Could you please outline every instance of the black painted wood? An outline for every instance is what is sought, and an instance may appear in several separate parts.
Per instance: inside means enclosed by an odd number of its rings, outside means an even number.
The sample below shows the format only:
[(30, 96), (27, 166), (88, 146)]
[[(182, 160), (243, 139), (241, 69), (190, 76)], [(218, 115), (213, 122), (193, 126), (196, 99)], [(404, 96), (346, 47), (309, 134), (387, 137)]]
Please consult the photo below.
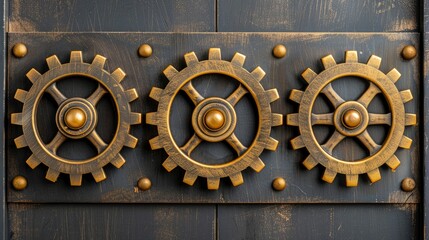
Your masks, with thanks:
[(372, 240), (387, 239), (391, 240), (422, 239), (419, 217), (419, 205), (411, 204), (393, 205), (389, 204), (373, 205), (350, 204), (340, 205), (297, 205), (284, 204), (280, 205), (220, 205), (218, 211), (219, 239), (286, 239), (363, 239)]
[[(6, 140), (4, 128), (3, 123), (0, 127), (0, 179), (2, 186), (0, 189), (0, 239), (6, 239), (7, 225), (7, 218), (6, 214), (7, 210), (6, 199), (6, 189), (4, 186), (7, 184), (6, 179), (6, 157), (5, 144)], [(1, 83), (0, 92), (0, 115), (3, 120), (7, 118), (5, 116), (6, 112), (5, 106), (7, 101), (5, 97), (6, 95), (5, 91), (6, 87), (6, 76), (5, 72), (6, 66), (6, 45), (5, 18), (4, 18), (6, 11), (4, 1), (0, 1), (3, 3), (0, 7), (0, 19), (1, 24), (0, 29), (0, 77), (0, 85)]]
[(10, 229), (8, 233), (8, 239), (81, 239), (175, 239), (215, 239), (216, 210), (214, 205), (202, 205), (198, 206), (192, 205), (150, 205), (131, 204), (127, 205), (107, 204), (9, 204), (10, 214), (9, 213)]
[[(419, 34), (411, 33), (394, 34), (366, 33), (328, 34), (309, 33), (247, 34), (230, 33), (208, 34), (91, 33), (83, 34), (74, 33), (64, 34), (31, 33), (27, 34), (9, 34), (9, 46), (21, 41), (28, 45), (29, 55), (21, 59), (10, 57), (8, 61), (9, 70), (7, 98), (8, 102), (8, 119), (11, 113), (21, 111), (21, 103), (12, 100), (17, 88), (28, 89), (32, 86), (24, 75), (33, 67), (43, 74), (47, 69), (45, 57), (56, 54), (62, 62), (68, 62), (70, 50), (83, 50), (84, 62), (91, 62), (96, 53), (108, 58), (106, 70), (112, 71), (120, 66), (128, 75), (123, 84), (125, 90), (135, 86), (141, 98), (132, 104), (132, 109), (144, 113), (156, 111), (158, 104), (147, 96), (152, 86), (165, 88), (167, 80), (161, 73), (170, 63), (180, 71), (185, 65), (183, 55), (194, 50), (200, 60), (206, 59), (209, 47), (221, 47), (223, 59), (230, 60), (236, 51), (248, 56), (244, 68), (251, 70), (260, 65), (267, 74), (261, 83), (266, 89), (277, 88), (281, 98), (272, 104), (273, 111), (284, 114), (298, 112), (298, 105), (287, 99), (292, 89), (304, 90), (307, 85), (300, 75), (308, 66), (319, 73), (322, 69), (320, 57), (332, 54), (338, 63), (344, 62), (344, 50), (359, 50), (359, 62), (366, 62), (372, 53), (382, 57), (381, 71), (386, 72), (395, 67), (403, 75), (396, 85), (399, 90), (411, 89), (415, 100), (405, 105), (406, 111), (419, 114), (419, 58), (405, 62), (399, 54), (405, 44), (411, 44), (419, 48)], [(220, 191), (207, 191), (205, 179), (199, 178), (192, 188), (181, 182), (184, 172), (179, 168), (168, 174), (161, 165), (167, 156), (163, 150), (151, 151), (147, 141), (157, 135), (156, 127), (144, 124), (132, 128), (131, 133), (140, 139), (136, 149), (125, 149), (121, 152), (128, 162), (119, 170), (111, 166), (105, 168), (108, 177), (106, 181), (96, 184), (90, 175), (85, 175), (82, 187), (70, 187), (68, 175), (61, 175), (57, 183), (52, 183), (44, 179), (47, 168), (41, 165), (33, 171), (24, 163), (31, 153), (28, 148), (16, 149), (12, 140), (21, 134), (21, 127), (11, 125), (7, 122), (8, 180), (20, 173), (29, 179), (29, 188), (19, 193), (8, 187), (8, 202), (107, 202), (260, 203), (408, 203), (420, 203), (420, 193), (418, 189), (410, 193), (400, 191), (400, 183), (404, 177), (414, 177), (420, 185), (419, 139), (418, 126), (406, 128), (405, 135), (414, 140), (411, 151), (399, 149), (395, 154), (402, 160), (401, 165), (394, 174), (387, 166), (381, 167), (382, 180), (371, 185), (366, 175), (361, 175), (358, 188), (345, 188), (345, 175), (339, 175), (333, 184), (324, 183), (320, 178), (324, 170), (323, 166), (307, 172), (300, 164), (308, 154), (305, 150), (293, 151), (288, 141), (300, 134), (297, 127), (285, 126), (273, 128), (271, 135), (280, 141), (277, 152), (264, 152), (261, 156), (267, 167), (259, 174), (249, 169), (243, 172), (245, 184), (234, 188), (228, 179), (222, 179)], [(178, 144), (184, 143), (192, 130), (188, 118), (192, 110), (192, 104), (182, 95), (173, 111), (173, 131), (178, 137)], [(237, 135), (245, 144), (250, 144), (255, 124), (251, 98), (244, 99), (241, 106), (237, 105), (238, 122)], [(229, 78), (217, 76), (208, 76), (197, 79), (194, 83), (204, 96), (219, 92), (227, 96), (234, 88)], [(365, 90), (365, 84), (358, 79), (348, 78), (333, 85), (343, 97), (358, 98), (360, 90)], [(214, 146), (198, 153), (195, 157), (202, 161), (220, 161), (219, 156), (227, 158), (234, 157), (229, 149), (221, 146)], [(142, 176), (149, 177), (154, 185), (149, 192), (135, 192), (135, 183)], [(144, 42), (151, 44), (155, 54), (147, 60), (137, 57), (137, 47)], [(288, 49), (287, 58), (276, 59), (271, 56), (272, 47), (278, 43), (284, 43)], [(274, 192), (271, 188), (271, 181), (278, 176), (284, 177), (289, 184), (284, 192)], [(75, 80), (66, 88), (67, 94), (76, 94), (86, 87), (85, 82)], [(359, 156), (359, 149), (352, 140), (340, 147), (355, 150), (342, 152), (348, 157)], [(387, 111), (388, 106), (383, 105), (380, 99), (369, 108), (375, 111)], [(44, 114), (55, 113), (55, 104), (47, 100)], [(41, 129), (48, 131), (54, 123), (46, 117)], [(371, 134), (382, 140), (383, 129), (372, 129)], [(323, 99), (315, 104), (319, 111), (327, 108)], [(101, 129), (108, 129), (109, 122), (103, 120)], [(72, 147), (66, 154), (77, 155)], [(100, 110), (111, 111), (107, 106)]]
[(421, 9), (418, 1), (414, 0), (397, 0), (375, 1), (369, 0), (353, 1), (331, 0), (302, 0), (298, 1), (292, 0), (255, 0), (251, 1), (243, 0), (218, 0), (218, 31), (223, 32), (285, 32), (391, 32), (419, 31), (420, 27), (419, 13)]
[[(426, 136), (429, 134), (429, 103), (428, 99), (429, 89), (429, 0), (425, 0), (421, 2), (423, 9), (422, 20), (423, 24), (423, 34), (422, 36), (423, 48), (421, 52), (423, 56), (422, 57), (423, 65), (422, 63), (423, 73), (423, 85), (424, 89), (423, 108), (424, 125), (423, 126), (424, 132)], [(423, 182), (424, 201), (423, 202), (424, 209), (423, 214), (424, 221), (423, 230), (425, 239), (429, 239), (429, 235), (427, 227), (429, 223), (429, 153), (428, 149), (429, 143), (429, 139), (425, 138), (422, 144), (424, 146), (424, 150), (422, 153), (422, 158), (424, 159)]]
[(105, 31), (118, 32), (132, 32), (136, 31), (155, 32), (210, 32), (215, 31), (215, 0), (210, 0), (182, 1), (178, 0), (164, 0), (154, 1), (148, 0), (128, 1), (104, 0), (76, 1), (68, 0), (64, 1), (50, 0), (37, 1), (31, 0), (9, 0), (9, 10), (8, 32), (101, 32)]

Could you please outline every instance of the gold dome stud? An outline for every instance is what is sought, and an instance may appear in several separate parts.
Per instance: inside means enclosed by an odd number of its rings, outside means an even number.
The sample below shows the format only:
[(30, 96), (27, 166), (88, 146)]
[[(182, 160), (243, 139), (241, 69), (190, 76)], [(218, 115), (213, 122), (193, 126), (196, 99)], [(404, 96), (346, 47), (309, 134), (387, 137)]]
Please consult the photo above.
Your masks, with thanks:
[(207, 112), (204, 118), (205, 125), (210, 129), (213, 130), (217, 130), (221, 128), (225, 123), (225, 118), (224, 114), (220, 111), (216, 109), (212, 109)]
[(153, 52), (152, 47), (148, 44), (143, 44), (139, 47), (138, 52), (138, 53), (141, 57), (146, 58), (151, 56)]
[(78, 108), (73, 108), (69, 110), (68, 110), (64, 117), (64, 120), (67, 126), (72, 129), (79, 129), (85, 125), (87, 118), (85, 113), (82, 109)]
[(405, 60), (410, 60), (416, 57), (417, 53), (417, 51), (415, 47), (411, 45), (408, 45), (404, 47), (402, 51), (402, 55)]
[(151, 187), (151, 182), (149, 178), (143, 177), (139, 179), (137, 183), (138, 188), (142, 191), (145, 191), (150, 189)]
[(24, 190), (27, 186), (28, 182), (27, 184), (27, 179), (25, 177), (18, 175), (19, 176), (15, 176), (12, 181), (12, 186), (13, 184), (14, 189), (19, 191)]
[(362, 121), (362, 120), (361, 116), (359, 112), (353, 109), (350, 109), (345, 112), (343, 116), (343, 124), (348, 128), (354, 128), (360, 125)]
[(14, 56), (18, 58), (22, 58), (22, 57), (26, 56), (27, 52), (27, 47), (22, 43), (18, 43), (14, 45), (12, 51)]
[(273, 189), (277, 191), (281, 191), (285, 189), (286, 187), (286, 183), (285, 179), (281, 177), (278, 177), (273, 180), (272, 185)]
[(281, 44), (276, 45), (273, 49), (273, 52), (272, 52), (275, 57), (278, 58), (282, 58), (286, 56), (287, 50), (285, 46)]

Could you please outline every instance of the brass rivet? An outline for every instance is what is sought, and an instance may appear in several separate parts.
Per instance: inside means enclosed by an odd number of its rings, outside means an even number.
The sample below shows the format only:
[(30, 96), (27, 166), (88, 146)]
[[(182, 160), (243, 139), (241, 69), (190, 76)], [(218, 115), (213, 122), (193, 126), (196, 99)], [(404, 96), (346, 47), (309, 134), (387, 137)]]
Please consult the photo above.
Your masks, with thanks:
[(402, 51), (402, 55), (405, 60), (410, 60), (416, 57), (417, 53), (417, 51), (415, 47), (411, 45), (408, 45), (404, 47)]
[(19, 176), (15, 176), (12, 181), (12, 186), (13, 184), (14, 189), (19, 191), (24, 190), (27, 186), (27, 179), (25, 177), (18, 175)]
[(22, 58), (22, 57), (26, 56), (27, 52), (27, 47), (25, 45), (21, 43), (18, 43), (13, 46), (13, 50), (12, 51), (14, 56), (18, 58)]
[(273, 189), (278, 190), (276, 191), (281, 191), (285, 189), (286, 187), (286, 183), (285, 179), (281, 177), (278, 177), (273, 180), (272, 185)]
[(69, 128), (74, 129), (74, 130), (79, 129), (85, 125), (87, 118), (86, 120), (86, 115), (84, 111), (82, 109), (78, 108), (73, 108), (69, 110), (65, 113), (64, 120), (66, 124)]
[(152, 52), (152, 47), (150, 45), (146, 44), (143, 44), (139, 47), (138, 52), (141, 57), (142, 57), (146, 58), (151, 56), (153, 51)]
[(286, 55), (287, 51), (286, 47), (284, 45), (280, 44), (276, 45), (273, 49), (273, 55), (277, 58), (282, 58)]
[(143, 177), (139, 179), (137, 185), (140, 190), (145, 191), (150, 189), (151, 187), (151, 182), (149, 178)]
[(409, 178), (404, 178), (401, 183), (401, 187), (403, 191), (408, 192), (413, 191), (415, 188), (416, 184), (414, 180), (415, 179)]
[(343, 121), (344, 125), (348, 128), (354, 128), (360, 125), (362, 118), (361, 120), (361, 116), (359, 112), (353, 109), (349, 109), (351, 110), (347, 110), (343, 115)]
[(220, 128), (224, 125), (225, 121), (225, 117), (222, 112), (216, 109), (212, 109), (206, 113), (204, 120), (207, 127), (212, 130), (216, 130)]

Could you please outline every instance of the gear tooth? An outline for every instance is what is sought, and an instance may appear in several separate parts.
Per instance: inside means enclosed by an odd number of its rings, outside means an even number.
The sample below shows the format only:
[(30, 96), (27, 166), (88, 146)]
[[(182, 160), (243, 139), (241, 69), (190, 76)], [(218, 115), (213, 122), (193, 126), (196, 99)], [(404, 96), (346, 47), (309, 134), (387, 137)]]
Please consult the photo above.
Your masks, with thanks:
[(281, 114), (276, 113), (272, 113), (272, 124), (270, 125), (274, 126), (272, 127), (279, 126), (283, 125), (283, 115)]
[(30, 168), (34, 169), (41, 163), (40, 159), (39, 161), (33, 153), (26, 161), (27, 164)]
[(375, 169), (370, 171), (367, 174), (371, 182), (372, 183), (376, 182), (380, 180), (381, 180), (381, 176), (380, 172), (378, 168)]
[(208, 190), (218, 190), (219, 188), (220, 182), (220, 178), (216, 178), (214, 177), (212, 178), (207, 178), (207, 186)]
[(241, 172), (239, 172), (234, 174), (233, 174), (229, 176), (230, 179), (233, 185), (234, 186), (238, 186), (244, 183), (244, 180), (242, 175)]
[(270, 89), (266, 91), (266, 93), (269, 99), (270, 103), (271, 103), (279, 99), (279, 95), (277, 89)]
[(412, 100), (413, 98), (413, 96), (410, 90), (408, 89), (406, 90), (404, 90), (400, 92), (400, 93), (402, 100), (403, 103), (406, 103)]
[(220, 48), (210, 48), (209, 50), (208, 59), (211, 60), (221, 60), (221, 52)]
[(27, 147), (28, 145), (24, 136), (25, 135), (22, 135), (14, 139), (15, 144), (18, 149), (20, 148)]
[(149, 97), (158, 102), (159, 102), (160, 98), (161, 98), (163, 89), (155, 87), (153, 87), (150, 92), (149, 95)]
[(301, 163), (309, 170), (313, 169), (314, 167), (318, 165), (318, 163), (315, 158), (314, 158), (310, 155)]
[(347, 174), (346, 177), (346, 186), (349, 187), (357, 187), (358, 185), (358, 178), (359, 180), (358, 174)]
[(188, 53), (184, 55), (185, 61), (187, 66), (190, 66), (199, 62), (199, 61), (195, 53), (196, 52), (192, 52)]
[(326, 69), (330, 68), (336, 65), (336, 62), (332, 55), (328, 55), (328, 56), (323, 57), (321, 60), (324, 67)]
[(73, 186), (81, 186), (82, 184), (82, 175), (80, 174), (70, 174), (70, 185)]
[(70, 63), (81, 63), (83, 62), (82, 55), (82, 51), (71, 51), (70, 58)]
[(386, 74), (392, 81), (394, 83), (396, 83), (399, 79), (401, 76), (400, 72), (395, 68), (394, 68)]
[(56, 55), (55, 55), (48, 57), (46, 60), (46, 61), (48, 65), (49, 69), (54, 69), (52, 68), (60, 67), (61, 65), (61, 63)]
[(372, 55), (369, 59), (367, 63), (367, 65), (371, 66), (375, 68), (379, 69), (379, 68), (381, 64), (381, 58), (375, 55)]
[(258, 157), (258, 159), (253, 161), (250, 166), (254, 171), (258, 172), (262, 171), (262, 170), (265, 166), (264, 162)]
[(173, 157), (168, 157), (162, 164), (163, 167), (169, 172), (170, 172), (178, 166), (172, 158)]
[(125, 141), (124, 140), (124, 145), (130, 148), (135, 148), (138, 142), (138, 139), (132, 135), (128, 134)]
[(152, 150), (154, 150), (161, 149), (162, 147), (161, 143), (160, 142), (160, 137), (158, 136), (155, 137), (149, 140), (150, 145)]
[(106, 62), (106, 58), (100, 55), (96, 55), (94, 59), (91, 64), (93, 66), (100, 68), (104, 68), (105, 62)]
[(121, 83), (124, 79), (126, 75), (126, 73), (120, 68), (118, 68), (112, 72), (111, 75), (117, 82)]
[(241, 67), (244, 65), (246, 56), (242, 54), (237, 52), (238, 53), (235, 53), (231, 61), (231, 63)]
[(158, 112), (148, 112), (150, 113), (146, 113), (146, 123), (152, 125), (156, 125), (158, 124), (157, 113)]
[(11, 116), (11, 123), (15, 125), (20, 125), (24, 124), (22, 122), (22, 113), (12, 113)]
[(138, 98), (138, 94), (135, 88), (131, 88), (133, 89), (126, 90), (125, 93), (127, 97), (127, 101), (130, 102), (131, 102), (137, 99)]
[(357, 63), (358, 61), (358, 56), (357, 51), (346, 51), (345, 58), (345, 62), (348, 63)]
[(299, 114), (297, 113), (291, 113), (293, 114), (288, 114), (287, 117), (287, 125), (292, 126), (299, 126)]
[(60, 174), (60, 172), (54, 169), (50, 168), (48, 168), (45, 178), (52, 182), (56, 182)]
[(335, 172), (329, 169), (325, 169), (325, 171), (323, 175), (322, 180), (326, 181), (324, 182), (332, 183), (334, 180), (337, 174), (337, 172)]
[(258, 67), (255, 68), (251, 73), (251, 74), (258, 82), (262, 80), (264, 77), (266, 73), (265, 72), (262, 68), (258, 66)]
[(120, 168), (124, 165), (126, 161), (121, 154), (118, 153), (116, 157), (115, 159), (114, 157), (113, 161), (112, 159), (110, 163), (115, 166), (115, 167), (119, 169)]
[(196, 174), (189, 171), (186, 171), (183, 179), (183, 182), (191, 186), (194, 184), (198, 176), (197, 174), (196, 176)]
[(390, 159), (386, 161), (386, 165), (388, 165), (392, 170), (392, 171), (396, 170), (399, 165), (400, 165), (400, 161), (397, 157), (396, 155), (393, 155)]
[(267, 139), (265, 149), (269, 150), (274, 151), (277, 149), (279, 142), (275, 139), (271, 137)]
[(104, 168), (99, 168), (101, 169), (98, 169), (92, 172), (91, 173), (96, 182), (99, 182), (105, 180), (107, 178), (105, 173), (103, 169)]
[(293, 89), (290, 94), (289, 99), (299, 104), (301, 101), (302, 97), (304, 93), (305, 92), (295, 89)]
[(406, 113), (405, 116), (405, 125), (408, 126), (416, 125), (417, 123), (417, 121), (416, 114), (414, 114)]
[(300, 75), (304, 78), (303, 79), (308, 83), (312, 83), (311, 82), (317, 75), (312, 69), (308, 68)]
[(141, 124), (141, 115), (140, 113), (132, 112), (130, 114), (130, 125), (134, 125)]
[(292, 149), (293, 148), (295, 150), (305, 147), (304, 140), (303, 142), (302, 136), (298, 136), (291, 140)]
[(24, 103), (27, 96), (27, 94), (28, 92), (24, 90), (20, 89), (17, 89), (17, 90), (14, 96), (15, 99), (22, 103)]
[(412, 144), (412, 139), (411, 139), (406, 136), (402, 136), (402, 138), (399, 144), (399, 147), (406, 149), (410, 149)]
[(36, 69), (32, 68), (26, 75), (29, 80), (33, 83), (35, 83), (37, 80), (41, 75)]
[(172, 65), (171, 65), (169, 65), (163, 72), (163, 73), (167, 78), (170, 82), (173, 78), (178, 72)]

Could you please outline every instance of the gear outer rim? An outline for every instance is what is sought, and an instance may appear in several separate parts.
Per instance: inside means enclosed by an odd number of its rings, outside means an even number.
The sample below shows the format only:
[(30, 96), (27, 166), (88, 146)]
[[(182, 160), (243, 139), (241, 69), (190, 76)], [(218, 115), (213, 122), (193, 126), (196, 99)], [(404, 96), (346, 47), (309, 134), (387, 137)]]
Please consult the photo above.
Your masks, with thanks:
[[(210, 178), (214, 177), (219, 178), (228, 177), (240, 172), (250, 166), (253, 162), (258, 160), (265, 147), (267, 140), (269, 140), (271, 131), (271, 108), (269, 99), (263, 87), (256, 78), (244, 68), (225, 60), (204, 60), (186, 67), (174, 75), (163, 91), (162, 96), (159, 101), (157, 116), (159, 116), (158, 133), (160, 138), (160, 142), (164, 142), (163, 147), (171, 159), (184, 170), (202, 177)], [(192, 159), (182, 152), (175, 142), (170, 131), (169, 120), (170, 116), (169, 114), (174, 98), (185, 84), (200, 76), (208, 74), (219, 74), (228, 76), (233, 78), (242, 84), (249, 92), (256, 103), (258, 110), (258, 130), (253, 142), (242, 155), (227, 163), (212, 165), (201, 163)]]
[[(401, 137), (404, 133), (405, 127), (405, 108), (400, 94), (394, 82), (384, 73), (378, 69), (363, 63), (340, 63), (321, 72), (310, 82), (303, 95), (299, 108), (299, 128), (304, 144), (312, 157), (319, 163), (328, 169), (343, 174), (362, 174), (367, 173), (383, 165), (394, 155), (400, 144)], [(317, 141), (313, 132), (311, 122), (311, 113), (315, 100), (325, 86), (334, 81), (340, 78), (349, 76), (360, 77), (373, 83), (380, 89), (389, 105), (392, 115), (392, 122), (389, 133), (381, 148), (373, 155), (362, 159), (358, 161), (351, 162), (340, 160), (325, 152)], [(306, 99), (309, 99), (307, 104)]]
[[(24, 136), (29, 147), (35, 157), (45, 165), (62, 173), (71, 174), (85, 174), (90, 173), (102, 168), (112, 161), (117, 158), (126, 141), (130, 127), (130, 119), (131, 109), (125, 92), (120, 83), (115, 80), (112, 75), (101, 67), (98, 67), (88, 63), (81, 62), (77, 63), (65, 63), (55, 68), (49, 70), (37, 78), (30, 89), (23, 105), (22, 112), (23, 116), (31, 116), (30, 121), (23, 120), (23, 125), (22, 125)], [(115, 134), (111, 142), (104, 151), (91, 158), (80, 161), (71, 161), (52, 154), (49, 150), (45, 148), (45, 144), (37, 133), (36, 118), (35, 111), (37, 111), (38, 104), (46, 89), (54, 83), (68, 76), (81, 76), (89, 78), (96, 81), (102, 85), (114, 99), (117, 112), (118, 122)], [(29, 111), (32, 114), (24, 114)]]

